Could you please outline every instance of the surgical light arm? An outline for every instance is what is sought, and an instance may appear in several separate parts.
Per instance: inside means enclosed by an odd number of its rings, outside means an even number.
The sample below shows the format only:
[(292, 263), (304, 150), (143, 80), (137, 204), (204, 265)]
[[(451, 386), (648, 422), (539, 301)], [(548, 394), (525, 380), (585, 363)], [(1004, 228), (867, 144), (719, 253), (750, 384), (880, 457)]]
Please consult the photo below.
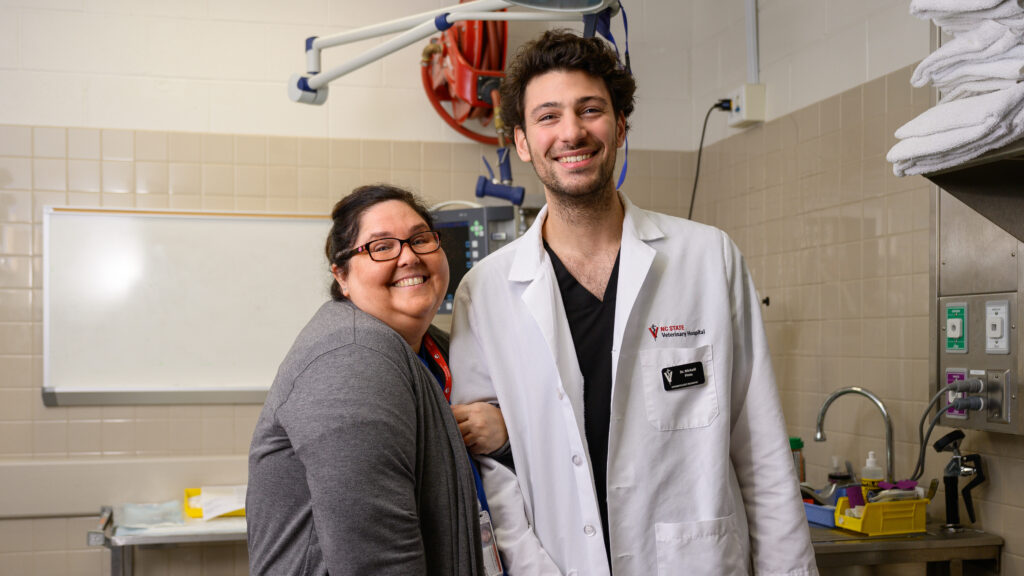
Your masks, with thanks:
[[(575, 21), (583, 14), (593, 14), (607, 9), (618, 10), (618, 0), (476, 0), (414, 15), (326, 37), (311, 37), (306, 40), (306, 57), (307, 75), (292, 75), (288, 87), (289, 97), (296, 102), (319, 105), (326, 101), (329, 83), (368, 64), (450, 27), (456, 22), (489, 20), (504, 21)], [(321, 54), (324, 49), (399, 32), (402, 33), (327, 71), (321, 73)], [(542, 12), (494, 12), (517, 5), (535, 9)]]

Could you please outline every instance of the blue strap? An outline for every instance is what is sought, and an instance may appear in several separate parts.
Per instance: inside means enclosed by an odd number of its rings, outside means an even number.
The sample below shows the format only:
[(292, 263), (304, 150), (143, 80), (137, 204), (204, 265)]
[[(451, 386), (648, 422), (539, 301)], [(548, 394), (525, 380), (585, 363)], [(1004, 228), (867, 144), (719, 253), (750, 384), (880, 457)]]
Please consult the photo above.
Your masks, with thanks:
[[(472, 471), (478, 497), (482, 510), (489, 512), (489, 508), (483, 488), (481, 477), (476, 464), (473, 458), (469, 456)], [(422, 345), (420, 351), (417, 355), (421, 362), (433, 376), (443, 390), (445, 385), (443, 377), (435, 372), (431, 367), (426, 351), (426, 347)]]
[[(610, 28), (611, 18), (611, 9), (609, 8), (596, 15), (594, 21), (595, 31), (605, 38), (612, 44), (615, 49), (617, 57), (621, 61), (621, 57), (615, 40)], [(625, 37), (625, 59), (624, 66), (631, 74), (631, 69), (629, 53), (628, 32), (628, 20), (627, 15), (621, 0), (619, 1), (619, 9), (622, 14)]]
[(475, 460), (471, 457), (469, 459), (472, 469), (478, 497), (482, 510), (489, 512), (489, 508), (482, 483), (482, 479), (477, 467)]
[[(622, 64), (622, 59), (610, 27), (611, 19), (611, 9), (609, 8), (598, 14), (593, 20), (594, 27), (598, 33), (609, 41), (615, 49), (617, 58)], [(628, 31), (628, 18), (624, 7), (621, 1), (619, 3), (619, 8), (622, 14), (625, 37), (625, 48), (624, 53), (625, 61), (623, 65), (627, 72), (631, 73), (631, 67), (629, 54)], [(628, 157), (629, 147), (627, 134), (625, 142), (625, 148), (624, 161), (616, 187), (616, 189), (621, 189), (626, 177), (628, 164)], [(585, 27), (589, 27), (590, 22), (585, 21)]]
[(617, 190), (621, 189), (626, 177), (627, 172), (629, 147), (628, 140), (628, 134), (625, 140), (625, 147), (624, 162), (620, 174), (616, 187), (616, 191)]

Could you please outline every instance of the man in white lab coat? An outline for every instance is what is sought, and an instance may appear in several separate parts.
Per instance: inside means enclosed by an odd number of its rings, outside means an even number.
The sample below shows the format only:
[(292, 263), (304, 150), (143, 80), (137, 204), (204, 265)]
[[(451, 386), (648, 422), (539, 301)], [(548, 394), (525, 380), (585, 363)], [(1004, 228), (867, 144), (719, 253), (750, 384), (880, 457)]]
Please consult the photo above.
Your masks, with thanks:
[(514, 131), (517, 154), (532, 164), (545, 189), (547, 205), (525, 235), (471, 269), (457, 291), (452, 332), (453, 402), (488, 400), (501, 404), (516, 466), (514, 471), (486, 458), (481, 459), (484, 486), (509, 575), (794, 574), (817, 574), (753, 283), (737, 248), (720, 229), (639, 209), (614, 188), (615, 153), (624, 141), (636, 84), (606, 43), (567, 32), (547, 32), (515, 56), (502, 87), (502, 118)]

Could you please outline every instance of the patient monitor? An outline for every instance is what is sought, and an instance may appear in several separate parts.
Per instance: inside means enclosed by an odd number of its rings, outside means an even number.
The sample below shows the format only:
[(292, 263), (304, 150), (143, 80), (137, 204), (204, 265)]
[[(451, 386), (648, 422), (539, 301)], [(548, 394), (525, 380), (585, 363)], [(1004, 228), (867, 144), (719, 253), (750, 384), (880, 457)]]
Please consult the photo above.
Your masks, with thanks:
[(450, 279), (445, 298), (439, 310), (439, 314), (452, 314), (455, 291), (467, 271), (488, 255), (516, 238), (513, 206), (508, 206), (488, 206), (442, 210), (433, 212), (435, 228), (440, 234), (441, 245), (448, 259), (450, 271)]

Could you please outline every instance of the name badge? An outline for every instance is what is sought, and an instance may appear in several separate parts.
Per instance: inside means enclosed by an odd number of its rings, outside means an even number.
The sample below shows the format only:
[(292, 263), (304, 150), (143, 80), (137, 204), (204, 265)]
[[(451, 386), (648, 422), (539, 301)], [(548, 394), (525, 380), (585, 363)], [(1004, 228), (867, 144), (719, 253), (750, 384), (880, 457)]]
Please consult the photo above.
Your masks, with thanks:
[(483, 551), (485, 569), (484, 576), (504, 576), (504, 572), (498, 550), (489, 513), (480, 509), (479, 517), (481, 536), (481, 543)]
[(694, 386), (706, 383), (702, 362), (695, 362), (687, 364), (663, 368), (661, 371), (665, 391), (670, 391)]

